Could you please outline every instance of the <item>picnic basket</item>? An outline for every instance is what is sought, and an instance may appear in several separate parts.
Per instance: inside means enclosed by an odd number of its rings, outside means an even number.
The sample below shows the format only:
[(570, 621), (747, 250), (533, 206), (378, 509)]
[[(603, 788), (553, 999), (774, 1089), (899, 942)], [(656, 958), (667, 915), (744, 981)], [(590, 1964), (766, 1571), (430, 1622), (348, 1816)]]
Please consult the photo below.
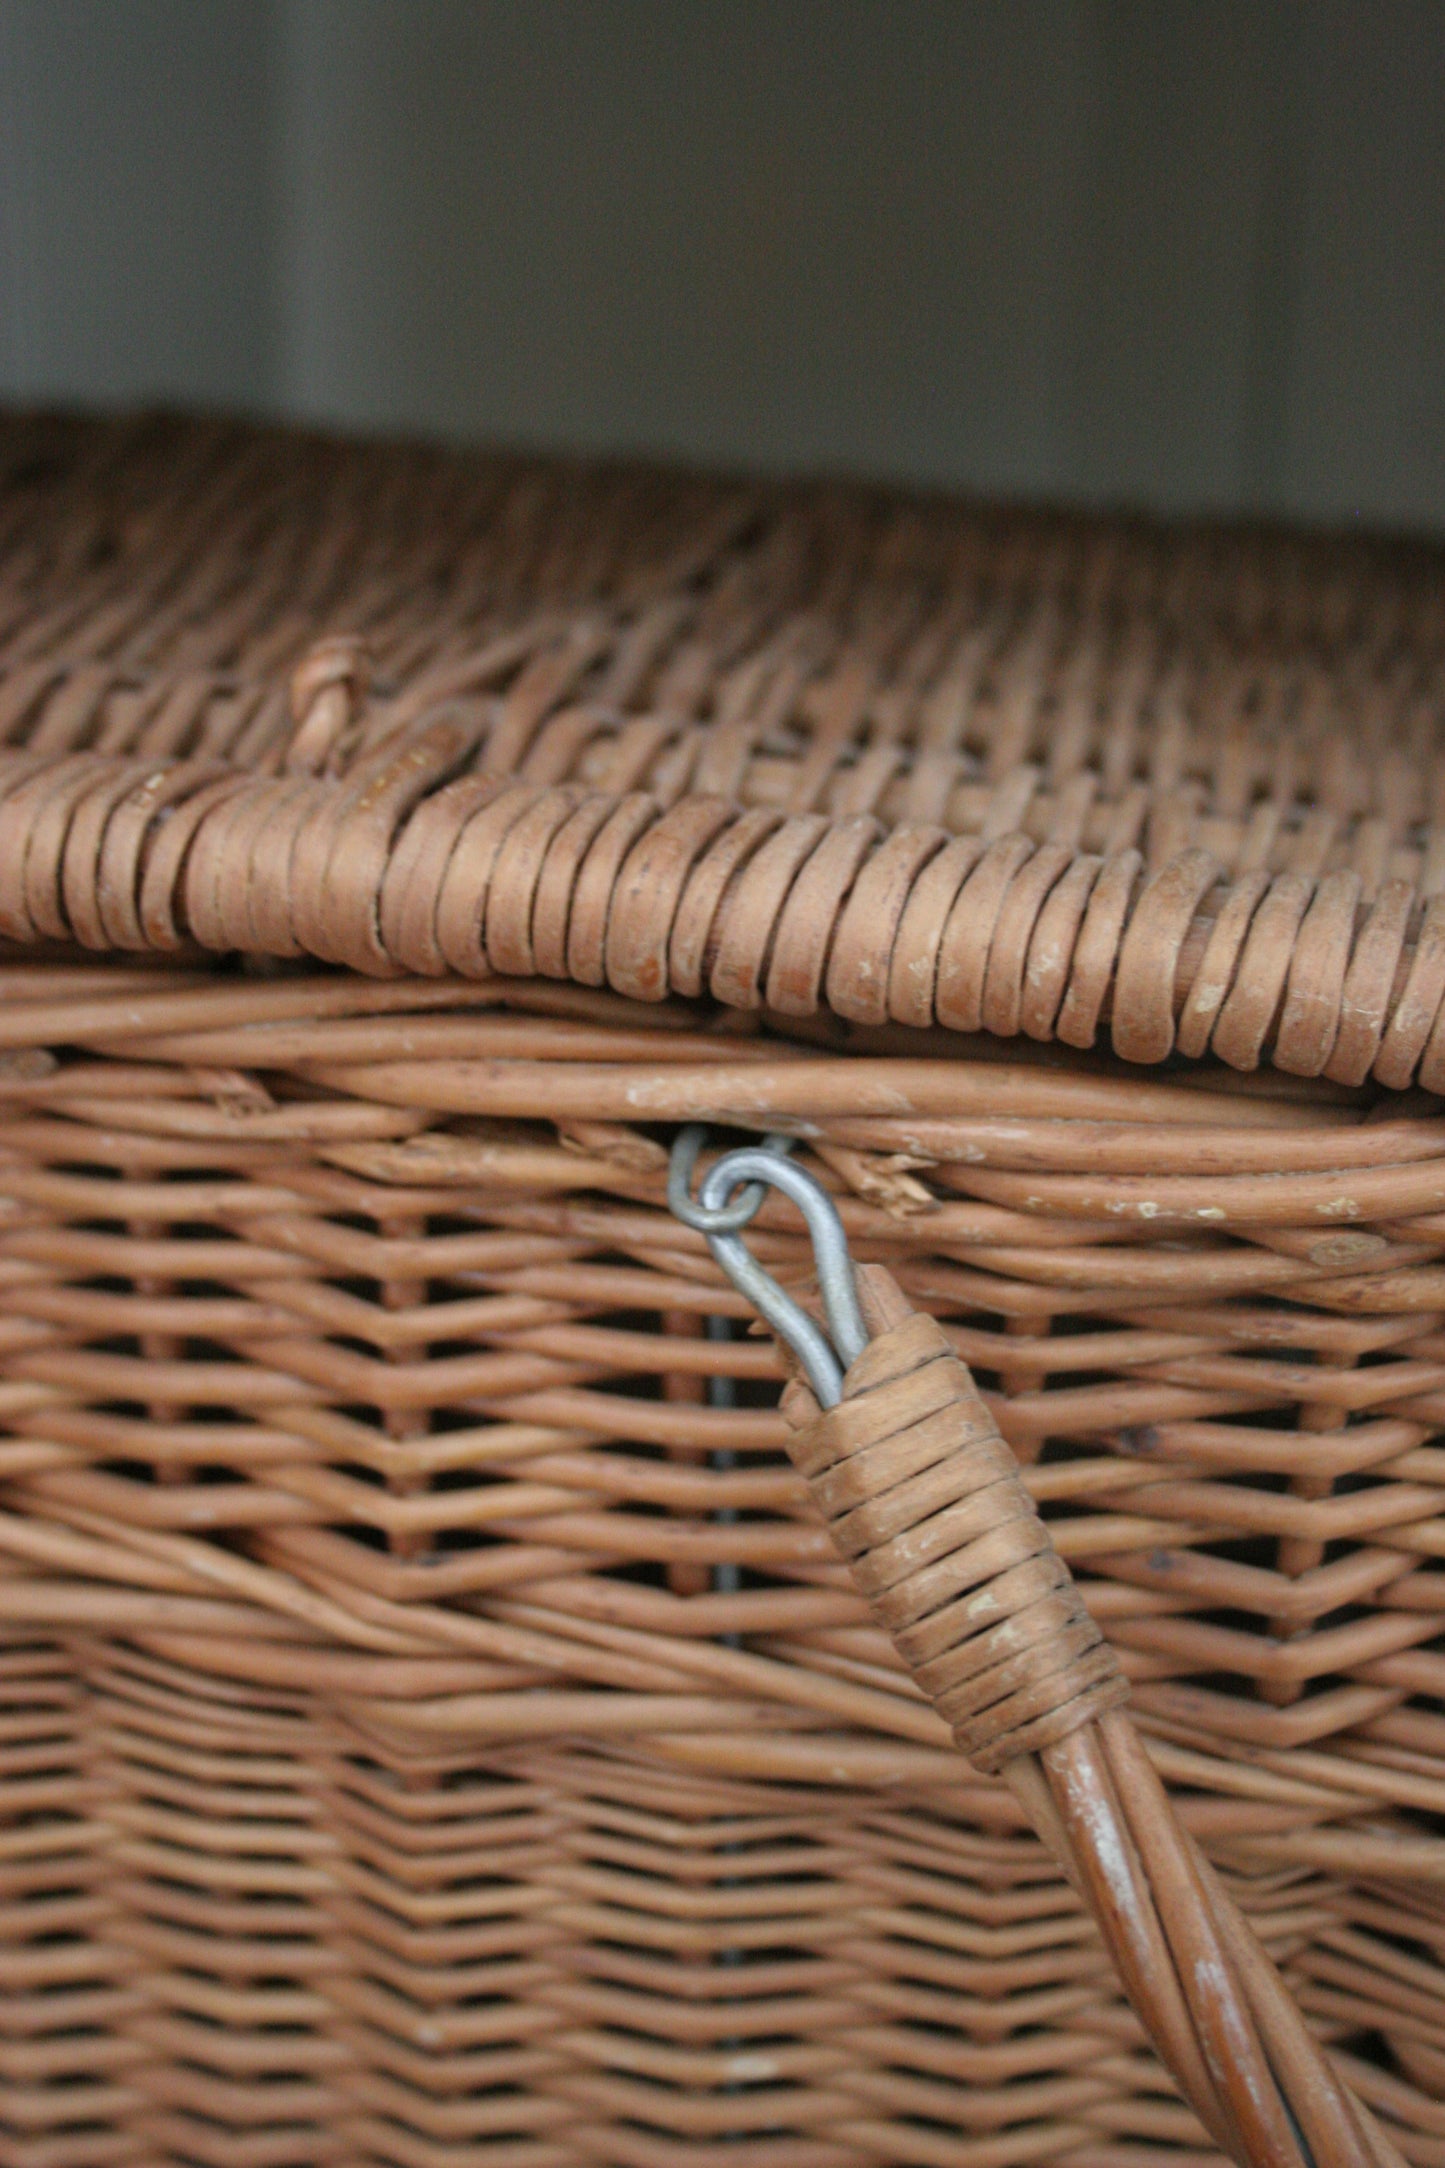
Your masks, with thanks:
[[(1062, 514), (872, 491), (343, 441), (222, 421), (15, 414), (0, 430), (0, 2168), (1024, 2168), (1445, 2165), (1445, 1120), (1445, 553), (1425, 543)], [(771, 1133), (834, 1202), (874, 1334), (827, 1414), (795, 1382), (667, 1188), (674, 1139), (704, 1124), (703, 1159)], [(792, 1204), (770, 1193), (744, 1240), (807, 1303), (813, 1255)], [(980, 1594), (939, 1536), (982, 1511), (964, 1480), (1008, 1508), (980, 1537), (1005, 1563)], [(935, 1646), (943, 1571), (984, 1611)]]

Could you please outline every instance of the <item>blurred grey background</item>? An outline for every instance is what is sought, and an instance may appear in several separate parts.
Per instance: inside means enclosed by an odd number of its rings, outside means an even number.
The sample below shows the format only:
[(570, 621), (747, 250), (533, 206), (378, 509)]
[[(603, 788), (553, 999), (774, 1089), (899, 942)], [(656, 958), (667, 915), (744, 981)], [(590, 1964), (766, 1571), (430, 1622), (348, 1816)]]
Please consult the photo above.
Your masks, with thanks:
[(109, 403), (165, 398), (379, 427), (599, 450), (641, 449), (751, 466), (846, 470), (1015, 493), (1174, 508), (1237, 508), (1445, 528), (1445, 4), (1440, 0), (0, 0), (0, 397)]

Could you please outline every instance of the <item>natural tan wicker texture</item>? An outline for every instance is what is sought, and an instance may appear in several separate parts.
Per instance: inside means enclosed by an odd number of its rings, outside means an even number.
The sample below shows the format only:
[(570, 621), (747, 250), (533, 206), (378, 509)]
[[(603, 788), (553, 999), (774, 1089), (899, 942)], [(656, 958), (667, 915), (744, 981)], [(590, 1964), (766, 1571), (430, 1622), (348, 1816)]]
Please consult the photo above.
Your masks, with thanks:
[(1181, 535), (814, 490), (793, 492), (355, 448), (192, 425), (97, 427), (12, 424), (0, 447), (0, 745), (15, 749), (0, 787), (0, 934), (73, 936), (91, 947), (202, 947), (320, 958), (370, 971), (561, 976), (645, 999), (704, 991), (732, 1006), (1093, 1043), (1102, 1019), (1125, 1059), (1154, 1062), (1172, 1050), (1355, 1082), (1445, 1084), (1445, 832), (1438, 739), (1445, 604), (1437, 552), (1204, 531)]
[[(1091, 1923), (1004, 1784), (971, 1771), (852, 1583), (785, 1448), (777, 1355), (665, 1201), (666, 1141), (684, 1120), (797, 1132), (863, 1260), (883, 1263), (966, 1362), (1124, 1675), (1153, 1765), (1343, 2074), (1411, 2164), (1445, 2165), (1445, 1576), (1445, 1125), (1434, 1097), (1445, 964), (1437, 743), (1445, 688), (1445, 562), (1423, 548), (1140, 527), (289, 439), (220, 425), (15, 420), (0, 437), (0, 1211), (0, 2168), (1013, 2168), (1195, 2168), (1219, 2156), (1154, 2059)], [(808, 1270), (797, 1220), (772, 1201), (748, 1239), (786, 1279)]]

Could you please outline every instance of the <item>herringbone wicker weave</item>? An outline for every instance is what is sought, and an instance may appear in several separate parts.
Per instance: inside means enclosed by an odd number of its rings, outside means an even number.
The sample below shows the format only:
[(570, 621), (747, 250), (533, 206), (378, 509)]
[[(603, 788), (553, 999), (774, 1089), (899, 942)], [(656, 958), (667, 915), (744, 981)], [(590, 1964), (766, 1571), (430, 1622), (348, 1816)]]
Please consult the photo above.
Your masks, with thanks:
[[(1093, 1924), (1007, 1786), (971, 1769), (862, 1597), (786, 1455), (777, 1356), (665, 1199), (666, 1145), (679, 1122), (796, 1133), (864, 1261), (884, 1264), (966, 1363), (1126, 1676), (1152, 1762), (1383, 2137), (1329, 2157), (1264, 2015), (1267, 2060), (1300, 2117), (1237, 2153), (1445, 2165), (1445, 1448), (1445, 691), (1445, 555), (1422, 546), (1143, 525), (309, 439), (221, 424), (16, 417), (0, 433), (0, 2168), (1014, 2168), (1191, 2168), (1218, 2155), (1149, 2049)], [(748, 1237), (784, 1278), (807, 1273), (798, 1222), (774, 1200)]]

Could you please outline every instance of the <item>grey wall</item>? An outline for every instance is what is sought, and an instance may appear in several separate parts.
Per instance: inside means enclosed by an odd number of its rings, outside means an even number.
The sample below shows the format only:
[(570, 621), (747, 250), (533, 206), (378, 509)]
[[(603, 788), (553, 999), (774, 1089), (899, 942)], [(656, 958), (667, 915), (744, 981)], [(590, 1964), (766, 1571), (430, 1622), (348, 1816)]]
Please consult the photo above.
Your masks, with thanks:
[(1445, 4), (1440, 0), (0, 0), (0, 393), (109, 400), (163, 394), (371, 425), (777, 465), (818, 465), (1009, 490), (1176, 506), (1245, 507), (1445, 526)]
[(264, 0), (0, 0), (0, 393), (119, 400), (160, 391), (216, 401), (269, 403), (281, 396), (277, 192), (278, 18)]

